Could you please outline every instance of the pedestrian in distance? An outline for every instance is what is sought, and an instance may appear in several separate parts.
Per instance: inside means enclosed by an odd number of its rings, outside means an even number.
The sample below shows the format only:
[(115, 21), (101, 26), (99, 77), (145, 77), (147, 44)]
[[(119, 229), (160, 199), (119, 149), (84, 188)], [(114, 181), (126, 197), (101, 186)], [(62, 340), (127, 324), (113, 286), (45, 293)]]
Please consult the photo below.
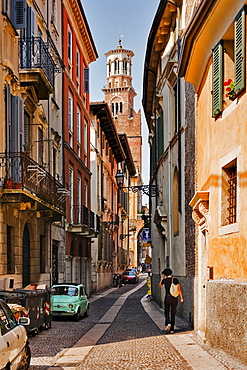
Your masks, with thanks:
[(180, 296), (180, 302), (184, 302), (181, 288), (178, 279), (172, 276), (172, 270), (169, 268), (167, 268), (162, 271), (161, 279), (159, 285), (161, 288), (164, 284), (165, 292), (164, 306), (165, 322), (165, 331), (167, 332), (174, 333), (175, 320), (176, 310), (178, 303), (178, 296)]

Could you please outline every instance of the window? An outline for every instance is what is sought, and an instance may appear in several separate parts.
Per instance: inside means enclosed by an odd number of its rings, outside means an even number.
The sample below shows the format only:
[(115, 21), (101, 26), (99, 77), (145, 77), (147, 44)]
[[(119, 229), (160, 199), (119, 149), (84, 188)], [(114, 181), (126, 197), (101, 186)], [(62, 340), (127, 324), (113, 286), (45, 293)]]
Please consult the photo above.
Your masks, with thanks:
[(69, 189), (70, 193), (69, 198), (69, 202), (70, 218), (70, 223), (73, 223), (73, 170), (70, 166), (69, 171)]
[(213, 112), (212, 113), (213, 117), (216, 117), (222, 110), (222, 103), (223, 83), (222, 79), (223, 69), (223, 49), (222, 42), (219, 42), (213, 50), (213, 79), (212, 104), (212, 108)]
[(73, 130), (73, 97), (70, 95), (69, 94), (68, 101), (68, 127), (72, 134)]
[[(216, 118), (223, 109), (223, 79), (228, 80), (233, 78), (235, 83), (234, 90), (235, 94), (237, 95), (241, 93), (245, 87), (245, 66), (246, 62), (245, 53), (245, 8), (242, 8), (234, 20), (234, 27), (231, 25), (223, 37), (213, 50), (212, 59), (213, 88), (212, 89), (212, 116)], [(231, 76), (231, 63), (232, 65), (232, 76)]]
[(77, 108), (77, 153), (79, 157), (81, 153), (81, 112), (79, 108)]
[(27, 8), (26, 4), (26, 0), (3, 0), (3, 14), (5, 14), (10, 20), (15, 29), (22, 29), (26, 27), (26, 12)]
[(81, 178), (79, 175), (77, 178), (77, 199), (78, 215), (78, 224), (81, 224), (82, 218), (82, 202), (81, 185)]
[(27, 150), (29, 150), (30, 142), (30, 115), (26, 112), (24, 112), (24, 124), (23, 141), (23, 147), (24, 151)]
[(109, 60), (108, 65), (108, 76), (111, 76), (111, 60)]
[(78, 49), (76, 52), (76, 75), (77, 79), (80, 79), (80, 53)]
[(72, 61), (72, 34), (70, 29), (68, 29), (68, 58), (71, 63)]
[(115, 60), (114, 65), (114, 72), (115, 74), (119, 74), (119, 60)]
[(229, 225), (237, 222), (237, 159), (233, 160), (233, 161), (222, 168), (222, 214), (221, 212), (222, 220), (222, 226)]
[(84, 68), (84, 93), (89, 93), (89, 68)]
[(84, 120), (84, 149), (85, 163), (87, 166), (87, 161), (88, 147), (87, 149), (88, 143), (88, 124), (86, 120)]
[(23, 150), (23, 137), (24, 115), (24, 104), (23, 99), (17, 96), (11, 95), (9, 85), (5, 85), (5, 110), (6, 128), (7, 126), (6, 135), (6, 147), (8, 152), (19, 152)]
[(55, 0), (52, 0), (51, 3), (51, 23), (54, 23), (55, 21)]
[(122, 102), (120, 102), (119, 106), (119, 110), (121, 114), (123, 111), (123, 106)]
[(88, 185), (85, 181), (84, 186), (84, 203), (87, 208), (88, 206)]
[(80, 143), (81, 141), (81, 112), (79, 106), (77, 109), (77, 142)]
[(237, 94), (242, 91), (245, 87), (245, 10), (243, 7), (235, 19), (234, 28), (235, 33), (234, 38), (234, 49), (235, 69), (235, 93)]
[(124, 60), (123, 63), (123, 74), (127, 74), (127, 60)]
[(38, 161), (39, 165), (43, 166), (43, 130), (39, 128), (38, 129)]
[(57, 157), (58, 151), (56, 147), (53, 147), (53, 177), (57, 180), (59, 181), (59, 175), (57, 169)]

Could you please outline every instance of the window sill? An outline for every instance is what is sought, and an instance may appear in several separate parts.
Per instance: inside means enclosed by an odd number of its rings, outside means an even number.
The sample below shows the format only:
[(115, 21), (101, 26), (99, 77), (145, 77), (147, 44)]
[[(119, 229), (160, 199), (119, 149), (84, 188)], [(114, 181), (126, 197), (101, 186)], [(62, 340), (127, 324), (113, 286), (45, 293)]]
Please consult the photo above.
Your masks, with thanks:
[(234, 224), (224, 225), (226, 226), (221, 226), (219, 229), (219, 235), (225, 235), (227, 234), (239, 232), (239, 224), (237, 223), (232, 223)]
[(233, 101), (232, 102), (228, 107), (227, 105), (227, 107), (224, 111), (223, 109), (221, 120), (225, 119), (228, 115), (232, 113), (239, 104), (239, 99), (237, 98)]

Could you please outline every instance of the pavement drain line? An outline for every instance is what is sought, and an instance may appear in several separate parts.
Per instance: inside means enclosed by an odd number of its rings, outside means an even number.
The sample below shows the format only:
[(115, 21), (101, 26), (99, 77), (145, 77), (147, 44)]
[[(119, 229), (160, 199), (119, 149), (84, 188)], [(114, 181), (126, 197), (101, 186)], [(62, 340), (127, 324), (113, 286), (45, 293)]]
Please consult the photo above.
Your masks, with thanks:
[[(146, 280), (144, 280), (134, 288), (120, 296), (115, 303), (105, 314), (99, 321), (96, 325), (95, 325), (81, 338), (76, 342), (74, 346), (70, 348), (66, 348), (59, 352), (56, 356), (56, 361), (55, 366), (59, 366), (63, 369), (70, 370), (76, 369), (76, 365), (77, 367), (89, 353), (109, 327), (114, 320), (118, 313), (121, 308), (124, 304), (129, 295), (133, 294), (133, 293), (141, 288), (146, 284)], [(105, 296), (116, 289), (109, 289), (102, 295), (97, 296), (96, 299), (92, 299), (90, 302), (94, 301)], [(78, 352), (79, 349), (80, 355)]]

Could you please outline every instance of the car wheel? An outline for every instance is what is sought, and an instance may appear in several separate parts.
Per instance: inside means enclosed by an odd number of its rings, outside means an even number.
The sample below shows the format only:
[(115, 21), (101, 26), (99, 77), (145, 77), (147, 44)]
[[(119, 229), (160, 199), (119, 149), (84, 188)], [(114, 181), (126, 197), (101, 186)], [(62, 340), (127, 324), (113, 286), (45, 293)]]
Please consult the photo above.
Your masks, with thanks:
[(80, 315), (80, 310), (79, 308), (77, 312), (74, 316), (74, 319), (77, 323), (79, 321)]
[(31, 353), (30, 348), (27, 343), (24, 349), (24, 352), (21, 360), (20, 367), (19, 365), (18, 370), (27, 370), (29, 368), (31, 357)]
[(84, 317), (88, 317), (89, 315), (89, 306), (84, 314)]

